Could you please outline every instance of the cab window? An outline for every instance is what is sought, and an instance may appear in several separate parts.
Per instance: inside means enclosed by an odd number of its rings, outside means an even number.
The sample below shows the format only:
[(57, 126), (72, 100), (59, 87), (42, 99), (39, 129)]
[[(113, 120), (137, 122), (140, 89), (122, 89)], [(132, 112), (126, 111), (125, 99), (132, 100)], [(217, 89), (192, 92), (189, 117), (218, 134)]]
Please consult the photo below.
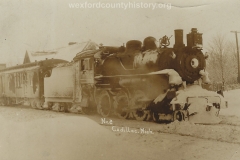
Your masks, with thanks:
[(81, 70), (92, 70), (93, 68), (93, 59), (89, 58), (85, 58), (87, 59), (82, 59), (81, 62)]

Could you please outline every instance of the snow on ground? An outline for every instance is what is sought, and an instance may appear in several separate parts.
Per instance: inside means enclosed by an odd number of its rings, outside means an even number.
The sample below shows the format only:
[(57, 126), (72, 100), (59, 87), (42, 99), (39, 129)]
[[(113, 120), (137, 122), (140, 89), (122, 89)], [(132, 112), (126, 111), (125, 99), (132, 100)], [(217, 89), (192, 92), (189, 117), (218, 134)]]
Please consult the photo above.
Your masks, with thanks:
[(195, 124), (188, 122), (181, 122), (175, 121), (159, 129), (160, 132), (167, 133), (172, 133), (181, 135), (186, 136), (190, 136), (204, 139), (213, 140), (231, 143), (239, 143), (240, 145), (240, 127), (224, 125), (201, 125)]
[(237, 90), (226, 91), (224, 92), (224, 96), (228, 102), (228, 105), (229, 107), (225, 109), (223, 109), (220, 111), (220, 115), (234, 115), (240, 117), (240, 89), (235, 89)]
[(233, 90), (224, 93), (226, 99), (227, 99), (229, 107), (225, 109), (221, 109), (220, 112), (220, 116), (219, 116), (222, 121), (217, 125), (200, 125), (189, 122), (180, 122), (176, 121), (169, 124), (160, 128), (159, 131), (165, 133), (172, 133), (187, 136), (191, 136), (206, 139), (208, 139), (220, 141), (232, 143), (239, 143), (240, 145), (240, 90)]
[[(79, 159), (85, 160), (100, 159), (104, 160), (113, 159), (119, 159), (118, 157), (125, 159), (130, 157), (138, 159), (145, 156), (140, 153), (136, 155), (132, 155), (131, 150), (121, 146), (126, 146), (131, 147), (131, 145), (120, 141), (112, 132), (102, 127), (98, 124), (88, 118), (77, 115), (70, 115), (64, 116), (60, 114), (59, 116), (53, 112), (53, 116), (49, 116), (50, 112), (35, 110), (32, 112), (25, 109), (15, 110), (17, 109), (10, 108), (11, 112), (9, 112), (9, 108), (4, 108), (5, 110), (1, 109), (0, 120), (0, 150), (1, 160), (81, 160)], [(30, 119), (29, 119), (32, 115), (36, 115)], [(15, 114), (11, 113), (15, 112)]]
[[(121, 160), (135, 159), (142, 160), (174, 159), (185, 160), (240, 160), (240, 112), (239, 108), (240, 100), (238, 97), (240, 90), (232, 90), (224, 93), (230, 107), (220, 111), (221, 124), (215, 125), (204, 125), (194, 124), (190, 122), (175, 122), (168, 124), (158, 124), (151, 122), (141, 122), (133, 120), (123, 120), (112, 118), (114, 124), (110, 125), (100, 125), (101, 117), (97, 116), (87, 116), (75, 114), (68, 114), (22, 108), (12, 107), (0, 107), (0, 152), (1, 160), (71, 160), (108, 160), (112, 159)], [(150, 129), (154, 134), (128, 133), (113, 131), (112, 126), (120, 127), (129, 127), (135, 130), (140, 130), (140, 128)]]
[(101, 117), (95, 115), (89, 116), (70, 114), (65, 114), (54, 112), (29, 109), (24, 108), (0, 107), (0, 150), (1, 160), (77, 160), (130, 160), (134, 159), (141, 160), (155, 160), (164, 159), (171, 160), (175, 159), (184, 160), (224, 160), (228, 159), (233, 160), (239, 160), (240, 144), (221, 142), (210, 139), (205, 139), (188, 136), (182, 136), (178, 134), (160, 133), (157, 130), (169, 126), (165, 124), (158, 124), (151, 122), (141, 122), (133, 120), (127, 120), (113, 119), (113, 125), (118, 127), (125, 126), (134, 129), (144, 128), (153, 130), (153, 134), (147, 134), (116, 132), (112, 131), (112, 125), (100, 125), (101, 121)]

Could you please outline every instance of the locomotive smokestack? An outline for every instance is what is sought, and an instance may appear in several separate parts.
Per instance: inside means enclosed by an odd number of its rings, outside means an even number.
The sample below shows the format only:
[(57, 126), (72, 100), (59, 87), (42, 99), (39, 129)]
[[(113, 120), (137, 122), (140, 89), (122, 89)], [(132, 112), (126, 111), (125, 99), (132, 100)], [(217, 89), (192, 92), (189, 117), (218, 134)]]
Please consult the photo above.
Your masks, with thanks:
[(176, 29), (175, 31), (174, 29), (175, 35), (175, 41), (174, 48), (181, 48), (185, 46), (183, 43), (183, 30), (181, 29)]

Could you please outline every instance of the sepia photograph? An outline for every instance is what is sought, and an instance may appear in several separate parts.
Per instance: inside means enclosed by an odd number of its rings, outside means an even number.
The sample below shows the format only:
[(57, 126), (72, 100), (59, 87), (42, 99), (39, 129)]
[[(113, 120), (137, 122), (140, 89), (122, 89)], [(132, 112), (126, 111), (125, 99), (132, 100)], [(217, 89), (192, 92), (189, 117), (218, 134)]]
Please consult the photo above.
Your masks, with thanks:
[(238, 35), (240, 37), (240, 0), (80, 0), (0, 0), (0, 156), (0, 160), (240, 160), (240, 68)]

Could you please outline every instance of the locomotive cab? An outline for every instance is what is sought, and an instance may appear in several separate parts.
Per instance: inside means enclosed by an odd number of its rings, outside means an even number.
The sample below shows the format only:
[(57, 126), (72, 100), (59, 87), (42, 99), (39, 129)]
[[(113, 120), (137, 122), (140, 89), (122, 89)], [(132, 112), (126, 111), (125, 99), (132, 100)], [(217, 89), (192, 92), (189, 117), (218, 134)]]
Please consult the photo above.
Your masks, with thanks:
[[(92, 53), (86, 52), (80, 56), (73, 62), (54, 68), (50, 77), (46, 77), (44, 83), (45, 81), (45, 103), (44, 108), (52, 109), (58, 111), (67, 111), (76, 112), (83, 111), (85, 107), (89, 107), (90, 100), (93, 100), (92, 93), (91, 95), (94, 84), (94, 58)], [(60, 77), (61, 81), (58, 81)]]
[(81, 84), (93, 84), (94, 82), (94, 58), (92, 57), (86, 57), (88, 58), (84, 58), (77, 62), (78, 64), (79, 62), (79, 77), (80, 77), (79, 79)]

